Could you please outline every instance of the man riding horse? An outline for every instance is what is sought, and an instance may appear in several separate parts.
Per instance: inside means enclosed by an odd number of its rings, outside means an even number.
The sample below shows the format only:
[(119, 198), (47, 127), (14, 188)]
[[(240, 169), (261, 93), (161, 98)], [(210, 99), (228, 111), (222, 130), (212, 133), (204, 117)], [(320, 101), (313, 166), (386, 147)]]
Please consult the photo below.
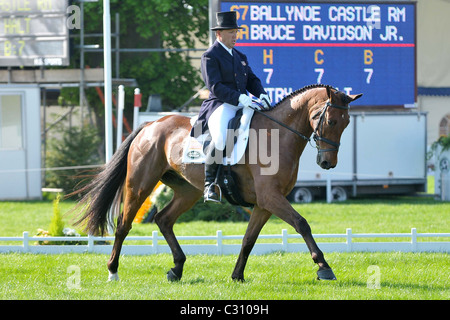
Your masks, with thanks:
[[(167, 273), (168, 281), (179, 281), (182, 277), (186, 257), (175, 235), (173, 227), (179, 216), (191, 208), (203, 196), (204, 186), (202, 165), (195, 163), (189, 164), (183, 163), (181, 149), (193, 128), (188, 117), (172, 114), (155, 121), (145, 123), (128, 136), (110, 160), (87, 185), (70, 195), (85, 193), (77, 206), (84, 209), (76, 224), (85, 224), (87, 232), (94, 235), (105, 234), (107, 228), (117, 215), (117, 225), (113, 248), (108, 262), (109, 280), (117, 280), (120, 254), (123, 243), (130, 230), (137, 212), (160, 180), (174, 191), (172, 200), (155, 215), (155, 221), (172, 252), (174, 265)], [(275, 215), (290, 225), (302, 236), (314, 262), (318, 265), (317, 278), (323, 280), (336, 280), (335, 275), (315, 241), (309, 223), (292, 206), (286, 198), (295, 184), (299, 167), (299, 160), (308, 142), (315, 140), (318, 154), (316, 162), (323, 170), (336, 167), (341, 135), (350, 122), (349, 104), (363, 95), (345, 94), (328, 85), (316, 84), (296, 90), (276, 104), (270, 111), (255, 114), (250, 127), (255, 130), (285, 130), (276, 143), (281, 147), (279, 151), (270, 150), (279, 156), (279, 169), (276, 174), (268, 175), (260, 173), (265, 164), (261, 161), (234, 166), (233, 171), (242, 178), (239, 187), (244, 201), (253, 205), (253, 209), (232, 276), (233, 280), (244, 281), (244, 270), (249, 256), (262, 228), (271, 216)], [(228, 121), (238, 109), (252, 106), (247, 91), (264, 101), (264, 108), (270, 108), (270, 101), (259, 80), (249, 68), (246, 56), (234, 49), (237, 28), (235, 13), (218, 13), (217, 41), (202, 57), (202, 73), (211, 94), (202, 107), (197, 124), (211, 132), (213, 147), (209, 149), (206, 167), (206, 200), (216, 199), (211, 187), (218, 164), (211, 161), (215, 150), (223, 150), (226, 144), (226, 132)], [(250, 149), (246, 148), (245, 156), (249, 157)]]
[(210, 30), (216, 31), (216, 41), (201, 57), (201, 72), (205, 83), (210, 92), (209, 98), (203, 102), (197, 121), (201, 123), (203, 132), (209, 131), (212, 140), (206, 153), (204, 201), (219, 201), (219, 196), (215, 191), (214, 184), (219, 164), (214, 160), (216, 150), (221, 152), (225, 149), (228, 121), (234, 117), (239, 109), (252, 106), (252, 99), (246, 94), (249, 92), (260, 99), (264, 109), (269, 109), (271, 105), (271, 100), (262, 86), (260, 79), (254, 74), (248, 63), (247, 57), (242, 53), (234, 48), (236, 41), (238, 30), (243, 28), (237, 25), (236, 11), (216, 13), (217, 26)]

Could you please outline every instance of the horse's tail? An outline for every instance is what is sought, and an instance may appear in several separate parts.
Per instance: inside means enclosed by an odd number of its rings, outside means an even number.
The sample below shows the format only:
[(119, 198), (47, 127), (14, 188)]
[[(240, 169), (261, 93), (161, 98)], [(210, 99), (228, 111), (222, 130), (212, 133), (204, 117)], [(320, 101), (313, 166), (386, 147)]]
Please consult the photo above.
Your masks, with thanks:
[(82, 193), (84, 194), (76, 207), (77, 208), (83, 207), (84, 214), (75, 222), (75, 225), (84, 225), (87, 220), (86, 231), (93, 235), (104, 235), (108, 223), (113, 221), (109, 221), (108, 216), (109, 209), (112, 207), (115, 214), (119, 213), (122, 195), (123, 187), (127, 172), (127, 163), (128, 153), (132, 142), (140, 132), (148, 123), (144, 123), (137, 129), (129, 135), (116, 152), (108, 163), (104, 165), (100, 172), (94, 176), (90, 183), (67, 196), (71, 196)]

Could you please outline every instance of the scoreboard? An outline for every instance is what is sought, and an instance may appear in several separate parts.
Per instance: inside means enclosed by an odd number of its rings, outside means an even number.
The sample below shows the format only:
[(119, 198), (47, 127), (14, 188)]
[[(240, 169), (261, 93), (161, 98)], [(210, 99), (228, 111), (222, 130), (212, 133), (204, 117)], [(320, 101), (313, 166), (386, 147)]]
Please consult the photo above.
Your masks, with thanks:
[(406, 108), (415, 107), (416, 101), (416, 25), (416, 2), (395, 2), (391, 1), (375, 2), (330, 2), (248, 1), (235, 1), (221, 0), (218, 7), (219, 11), (236, 11), (239, 25), (243, 28), (239, 33), (236, 48), (247, 55), (251, 67), (261, 80), (273, 102), (278, 102), (286, 95), (304, 86), (316, 83), (328, 84), (348, 94), (363, 93), (363, 98), (353, 102), (354, 106), (401, 106)]
[(53, 65), (58, 66), (69, 65), (69, 34), (67, 24), (67, 10), (68, 0), (0, 0), (0, 66), (32, 66)]

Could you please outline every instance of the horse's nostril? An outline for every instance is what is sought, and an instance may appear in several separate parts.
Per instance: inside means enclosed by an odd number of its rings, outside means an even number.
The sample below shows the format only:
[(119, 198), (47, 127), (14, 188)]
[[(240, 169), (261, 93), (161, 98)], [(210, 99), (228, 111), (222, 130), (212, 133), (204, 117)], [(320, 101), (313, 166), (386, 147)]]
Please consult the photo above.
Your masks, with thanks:
[(327, 161), (322, 161), (320, 164), (321, 168), (325, 169), (329, 169), (330, 167), (330, 163)]

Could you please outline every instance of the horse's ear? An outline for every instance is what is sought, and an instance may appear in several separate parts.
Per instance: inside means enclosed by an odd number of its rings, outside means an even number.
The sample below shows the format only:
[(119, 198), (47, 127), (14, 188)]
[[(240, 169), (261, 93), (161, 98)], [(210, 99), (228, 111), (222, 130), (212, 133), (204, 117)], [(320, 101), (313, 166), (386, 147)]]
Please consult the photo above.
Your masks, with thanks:
[(360, 98), (363, 94), (358, 94), (354, 95), (348, 95), (349, 99), (350, 97), (350, 102), (354, 101)]
[(330, 102), (334, 100), (335, 100), (336, 96), (333, 91), (333, 90), (330, 86), (326, 86), (327, 95), (329, 100), (330, 100)]

